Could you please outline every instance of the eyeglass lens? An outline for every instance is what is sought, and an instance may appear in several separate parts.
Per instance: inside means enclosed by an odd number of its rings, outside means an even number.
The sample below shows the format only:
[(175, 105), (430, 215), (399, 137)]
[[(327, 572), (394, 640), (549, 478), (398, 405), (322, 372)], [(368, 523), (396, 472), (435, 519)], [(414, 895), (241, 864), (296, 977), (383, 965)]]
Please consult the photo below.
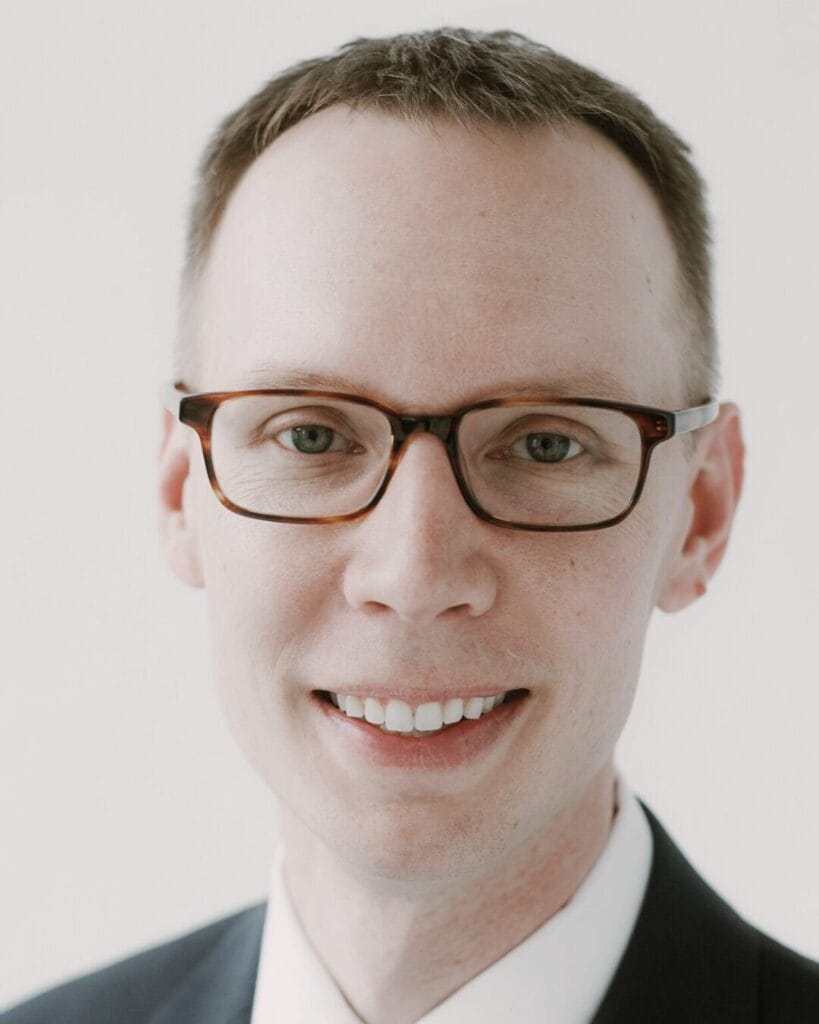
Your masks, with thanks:
[[(488, 514), (519, 524), (564, 526), (593, 524), (615, 517), (629, 506), (640, 476), (643, 443), (636, 423), (622, 411), (566, 404), (536, 403), (483, 408), (465, 414), (458, 435), (461, 471), (475, 500)], [(381, 485), (388, 468), (392, 446), (391, 423), (380, 410), (350, 401), (290, 395), (244, 395), (224, 401), (216, 410), (211, 427), (211, 462), (220, 490), (233, 504), (256, 514), (300, 518), (332, 517), (352, 513), (367, 505)]]

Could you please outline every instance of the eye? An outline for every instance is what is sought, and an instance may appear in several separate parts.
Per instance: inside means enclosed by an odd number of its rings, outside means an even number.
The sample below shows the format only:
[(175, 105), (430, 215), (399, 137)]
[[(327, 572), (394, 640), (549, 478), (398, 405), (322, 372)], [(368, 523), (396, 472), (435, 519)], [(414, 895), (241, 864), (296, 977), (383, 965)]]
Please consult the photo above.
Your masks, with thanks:
[(508, 450), (513, 454), (522, 458), (530, 457), (535, 461), (542, 463), (557, 463), (567, 461), (575, 457), (584, 451), (584, 447), (571, 437), (555, 432), (538, 432), (524, 434)]
[(286, 449), (304, 454), (321, 454), (331, 451), (352, 451), (353, 443), (343, 435), (329, 427), (319, 424), (301, 424), (289, 428), (280, 432), (275, 435), (277, 441)]

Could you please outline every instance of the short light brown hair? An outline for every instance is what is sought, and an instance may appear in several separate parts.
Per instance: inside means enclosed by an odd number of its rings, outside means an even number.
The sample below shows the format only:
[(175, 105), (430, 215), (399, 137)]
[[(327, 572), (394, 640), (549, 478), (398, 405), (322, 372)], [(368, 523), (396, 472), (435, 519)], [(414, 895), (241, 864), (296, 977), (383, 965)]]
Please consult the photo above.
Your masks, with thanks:
[[(688, 396), (692, 404), (715, 396), (718, 373), (712, 306), (710, 235), (703, 181), (690, 158), (688, 145), (633, 93), (593, 71), (520, 34), (508, 30), (484, 33), (458, 28), (443, 28), (382, 38), (358, 38), (342, 46), (333, 54), (303, 61), (279, 73), (217, 126), (200, 159), (188, 226), (186, 255), (182, 278), (180, 325), (227, 201), (245, 170), (284, 131), (320, 110), (340, 102), (359, 110), (380, 110), (419, 124), (446, 117), (475, 130), (494, 125), (510, 127), (559, 127), (575, 121), (588, 124), (615, 143), (644, 177), (657, 197), (676, 248), (681, 278), (680, 308), (692, 344), (682, 359)], [(179, 379), (188, 375), (191, 345), (180, 328), (176, 366)]]

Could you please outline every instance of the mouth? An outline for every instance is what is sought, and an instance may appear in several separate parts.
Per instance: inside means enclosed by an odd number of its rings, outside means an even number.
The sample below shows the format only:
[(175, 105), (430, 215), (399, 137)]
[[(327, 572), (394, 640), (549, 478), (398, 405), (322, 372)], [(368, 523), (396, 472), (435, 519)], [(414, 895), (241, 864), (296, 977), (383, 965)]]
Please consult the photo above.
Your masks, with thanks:
[(468, 697), (426, 702), (413, 707), (400, 700), (362, 697), (323, 690), (314, 691), (319, 700), (332, 705), (349, 718), (357, 719), (378, 728), (385, 733), (414, 738), (426, 738), (433, 734), (455, 727), (465, 720), (470, 721), (482, 719), (501, 704), (524, 699), (529, 691), (524, 689), (516, 689), (482, 697)]
[(313, 690), (311, 697), (325, 724), (332, 729), (335, 742), (342, 740), (353, 755), (361, 754), (371, 763), (393, 767), (435, 769), (452, 768), (474, 758), (495, 744), (519, 722), (529, 704), (530, 690), (514, 689), (482, 697), (458, 698), (422, 704), (413, 709), (403, 702), (340, 694), (325, 690)]

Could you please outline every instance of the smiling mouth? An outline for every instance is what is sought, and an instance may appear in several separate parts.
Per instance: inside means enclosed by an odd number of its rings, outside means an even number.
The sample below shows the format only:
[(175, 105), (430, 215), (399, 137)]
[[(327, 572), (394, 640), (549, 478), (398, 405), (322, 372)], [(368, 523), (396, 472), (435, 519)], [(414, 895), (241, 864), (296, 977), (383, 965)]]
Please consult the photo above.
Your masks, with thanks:
[(438, 735), (470, 722), (492, 717), (496, 708), (521, 701), (530, 693), (527, 689), (513, 689), (485, 697), (453, 698), (439, 702), (427, 702), (414, 708), (399, 700), (380, 700), (376, 698), (365, 698), (322, 690), (312, 691), (318, 699), (335, 709), (337, 714), (359, 721), (361, 725), (368, 725), (384, 733), (402, 738), (421, 739)]

